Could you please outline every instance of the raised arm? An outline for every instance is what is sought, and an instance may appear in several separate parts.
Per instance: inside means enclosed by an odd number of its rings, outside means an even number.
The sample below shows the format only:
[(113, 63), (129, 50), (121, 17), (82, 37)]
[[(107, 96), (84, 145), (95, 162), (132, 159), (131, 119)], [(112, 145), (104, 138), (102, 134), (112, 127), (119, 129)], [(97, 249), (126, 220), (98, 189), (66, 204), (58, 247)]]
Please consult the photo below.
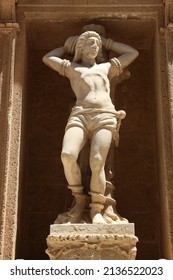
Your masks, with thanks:
[(139, 54), (137, 50), (132, 47), (122, 43), (115, 42), (111, 39), (108, 39), (102, 38), (103, 45), (107, 50), (111, 50), (121, 56), (118, 56), (118, 60), (120, 61), (122, 67), (124, 68), (128, 66), (130, 64), (136, 59)]
[(53, 50), (46, 54), (43, 58), (43, 62), (49, 67), (55, 70), (56, 71), (61, 72), (62, 65), (63, 59), (60, 58), (64, 55), (65, 52), (64, 47), (60, 47), (58, 48), (57, 48)]

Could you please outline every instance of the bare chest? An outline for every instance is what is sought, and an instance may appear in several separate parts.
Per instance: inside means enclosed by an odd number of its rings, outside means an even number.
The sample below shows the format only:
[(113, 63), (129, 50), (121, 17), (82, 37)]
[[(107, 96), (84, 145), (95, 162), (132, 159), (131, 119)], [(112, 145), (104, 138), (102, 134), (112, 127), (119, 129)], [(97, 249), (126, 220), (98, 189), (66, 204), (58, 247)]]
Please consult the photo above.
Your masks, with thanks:
[(106, 90), (106, 92), (109, 88), (109, 81), (105, 73), (96, 68), (97, 69), (82, 69), (84, 68), (77, 70), (77, 74), (74, 80), (73, 79), (73, 84), (76, 89), (77, 86), (80, 90), (82, 89), (89, 88), (87, 89), (91, 91), (104, 90), (102, 91)]

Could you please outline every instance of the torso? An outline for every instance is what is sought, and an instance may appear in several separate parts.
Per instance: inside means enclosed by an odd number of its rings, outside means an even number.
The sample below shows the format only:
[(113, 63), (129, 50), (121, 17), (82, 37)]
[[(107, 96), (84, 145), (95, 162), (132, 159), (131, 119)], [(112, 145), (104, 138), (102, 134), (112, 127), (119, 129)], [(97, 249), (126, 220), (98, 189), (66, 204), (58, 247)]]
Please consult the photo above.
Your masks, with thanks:
[(71, 83), (72, 88), (77, 98), (76, 103), (77, 106), (82, 106), (85, 108), (114, 108), (114, 104), (113, 106), (110, 96), (110, 83), (107, 77), (108, 73), (108, 67), (106, 67), (106, 62), (105, 64), (101, 64), (92, 66), (91, 68), (83, 67), (75, 67), (69, 78)]

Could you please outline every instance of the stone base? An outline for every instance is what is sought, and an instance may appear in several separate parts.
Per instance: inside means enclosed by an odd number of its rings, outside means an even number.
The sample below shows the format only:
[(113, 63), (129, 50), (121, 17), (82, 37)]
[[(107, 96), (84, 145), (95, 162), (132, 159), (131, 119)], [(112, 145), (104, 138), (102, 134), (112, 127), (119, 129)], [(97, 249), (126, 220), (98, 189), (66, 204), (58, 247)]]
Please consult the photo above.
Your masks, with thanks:
[(49, 256), (51, 260), (134, 260), (136, 256), (136, 245), (138, 238), (134, 234), (134, 224), (129, 223), (127, 224), (119, 224), (109, 225), (97, 224), (99, 225), (91, 224), (55, 224), (50, 226), (50, 234), (47, 238), (47, 242), (48, 248), (46, 252)]

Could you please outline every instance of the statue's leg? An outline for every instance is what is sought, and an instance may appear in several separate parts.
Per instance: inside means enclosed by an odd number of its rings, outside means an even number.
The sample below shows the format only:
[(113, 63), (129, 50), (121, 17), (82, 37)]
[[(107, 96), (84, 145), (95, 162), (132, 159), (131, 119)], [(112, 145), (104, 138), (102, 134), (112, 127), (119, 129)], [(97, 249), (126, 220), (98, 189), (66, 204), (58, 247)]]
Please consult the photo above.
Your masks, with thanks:
[(72, 194), (75, 198), (75, 204), (73, 208), (68, 212), (68, 215), (72, 217), (80, 218), (85, 206), (85, 201), (86, 199), (84, 194), (83, 193), (83, 189), (81, 176), (81, 172), (77, 162), (78, 156), (81, 150), (85, 144), (87, 140), (87, 137), (85, 132), (82, 128), (78, 127), (70, 127), (66, 132), (64, 136), (63, 142), (62, 149), (61, 157), (64, 168), (64, 172), (68, 183), (69, 184), (68, 188), (72, 190)]
[(101, 212), (104, 207), (105, 201), (106, 199), (104, 195), (105, 195), (106, 184), (105, 171), (105, 164), (109, 149), (111, 144), (112, 138), (112, 133), (110, 130), (106, 129), (101, 129), (101, 130), (94, 132), (93, 135), (91, 143), (90, 160), (90, 165), (92, 173), (90, 186), (92, 202), (91, 205), (91, 215), (92, 223), (105, 223), (105, 222), (101, 214)]
[(64, 168), (64, 172), (69, 185), (81, 185), (81, 174), (80, 169), (77, 163), (78, 156), (81, 150), (85, 144), (87, 139), (85, 131), (82, 128), (78, 127), (70, 127), (65, 133), (62, 146), (62, 150), (61, 157)]

